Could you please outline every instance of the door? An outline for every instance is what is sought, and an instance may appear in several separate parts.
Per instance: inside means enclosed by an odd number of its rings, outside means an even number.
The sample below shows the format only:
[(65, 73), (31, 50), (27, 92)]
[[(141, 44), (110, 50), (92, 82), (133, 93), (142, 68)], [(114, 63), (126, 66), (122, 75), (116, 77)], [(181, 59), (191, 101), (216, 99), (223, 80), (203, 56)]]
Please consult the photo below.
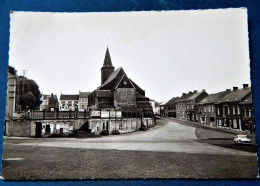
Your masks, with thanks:
[(41, 122), (37, 122), (36, 125), (36, 137), (39, 138), (41, 137), (42, 129), (42, 123)]
[(49, 134), (50, 132), (50, 125), (48, 123), (46, 126), (46, 133)]

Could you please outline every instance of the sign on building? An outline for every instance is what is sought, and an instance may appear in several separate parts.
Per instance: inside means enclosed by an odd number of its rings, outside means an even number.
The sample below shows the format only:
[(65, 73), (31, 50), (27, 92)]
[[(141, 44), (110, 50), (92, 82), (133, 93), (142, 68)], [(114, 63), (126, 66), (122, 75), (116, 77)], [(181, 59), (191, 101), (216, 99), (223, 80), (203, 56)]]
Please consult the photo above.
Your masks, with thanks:
[(92, 116), (96, 117), (94, 116), (100, 116), (100, 111), (91, 111), (91, 116)]
[(101, 118), (109, 118), (109, 111), (101, 111)]
[(122, 112), (120, 111), (116, 111), (116, 117), (122, 117)]
[(116, 112), (114, 111), (110, 111), (110, 117), (112, 118), (116, 117)]

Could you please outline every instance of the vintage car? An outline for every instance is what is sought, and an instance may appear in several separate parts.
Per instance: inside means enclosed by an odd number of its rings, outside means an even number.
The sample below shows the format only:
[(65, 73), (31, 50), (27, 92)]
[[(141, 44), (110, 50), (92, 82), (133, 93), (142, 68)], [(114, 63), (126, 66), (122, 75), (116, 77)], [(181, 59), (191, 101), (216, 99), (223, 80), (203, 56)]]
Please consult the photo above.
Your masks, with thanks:
[(234, 143), (237, 145), (243, 144), (247, 145), (251, 145), (252, 141), (251, 143), (251, 139), (249, 139), (248, 140), (247, 135), (238, 135), (234, 137)]

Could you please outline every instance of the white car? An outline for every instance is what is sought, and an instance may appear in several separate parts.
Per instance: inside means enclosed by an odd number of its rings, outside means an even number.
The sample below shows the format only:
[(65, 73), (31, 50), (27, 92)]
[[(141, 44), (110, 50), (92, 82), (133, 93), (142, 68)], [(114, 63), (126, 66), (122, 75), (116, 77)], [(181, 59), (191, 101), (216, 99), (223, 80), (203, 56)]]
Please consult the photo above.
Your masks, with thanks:
[(252, 141), (251, 143), (251, 139), (249, 139), (248, 140), (247, 135), (237, 135), (236, 137), (235, 135), (234, 142), (236, 145), (242, 144), (246, 144), (251, 145)]

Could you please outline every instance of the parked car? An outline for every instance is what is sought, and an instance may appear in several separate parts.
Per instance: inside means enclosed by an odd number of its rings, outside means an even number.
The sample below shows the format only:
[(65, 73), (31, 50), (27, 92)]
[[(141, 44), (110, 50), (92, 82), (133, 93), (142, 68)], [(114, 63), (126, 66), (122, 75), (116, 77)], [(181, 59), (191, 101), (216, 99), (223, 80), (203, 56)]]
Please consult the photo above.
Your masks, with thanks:
[(238, 145), (242, 144), (251, 145), (252, 141), (251, 143), (251, 139), (248, 139), (247, 135), (238, 135), (234, 137), (234, 142), (237, 146)]

